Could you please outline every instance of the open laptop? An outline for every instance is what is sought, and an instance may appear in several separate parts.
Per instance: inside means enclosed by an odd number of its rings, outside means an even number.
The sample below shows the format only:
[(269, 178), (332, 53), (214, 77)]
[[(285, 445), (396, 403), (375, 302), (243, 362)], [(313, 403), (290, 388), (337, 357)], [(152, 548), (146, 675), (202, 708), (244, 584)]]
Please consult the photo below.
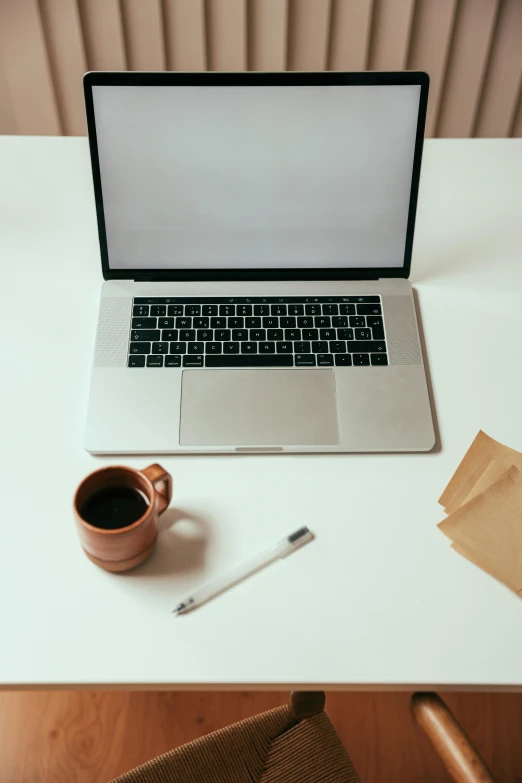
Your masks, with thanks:
[(87, 421), (86, 448), (92, 453), (429, 451), (434, 445), (434, 430), (409, 276), (429, 80), (425, 73), (90, 73), (83, 77), (104, 283), (102, 289)]

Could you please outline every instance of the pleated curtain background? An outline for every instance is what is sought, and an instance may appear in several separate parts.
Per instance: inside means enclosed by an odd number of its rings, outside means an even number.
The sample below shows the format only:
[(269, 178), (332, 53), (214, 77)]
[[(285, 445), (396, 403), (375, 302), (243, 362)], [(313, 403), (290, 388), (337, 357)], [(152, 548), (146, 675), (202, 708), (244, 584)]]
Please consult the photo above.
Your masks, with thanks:
[(522, 137), (522, 0), (0, 0), (0, 134), (86, 134), (81, 79), (86, 70), (386, 70), (423, 69), (431, 75), (431, 86), (426, 135), (444, 137)]

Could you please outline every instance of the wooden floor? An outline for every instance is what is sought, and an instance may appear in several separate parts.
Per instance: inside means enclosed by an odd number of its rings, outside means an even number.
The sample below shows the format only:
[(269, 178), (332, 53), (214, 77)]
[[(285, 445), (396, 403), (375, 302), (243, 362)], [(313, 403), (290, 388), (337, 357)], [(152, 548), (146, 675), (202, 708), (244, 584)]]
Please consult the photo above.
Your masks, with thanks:
[[(286, 702), (287, 693), (239, 693), (11, 692), (0, 693), (0, 783), (103, 783), (146, 760), (213, 730)], [(408, 716), (408, 694), (327, 693), (327, 710), (364, 783), (441, 783), (448, 779), (428, 743)], [(447, 694), (445, 698), (476, 744), (500, 783), (522, 783), (522, 695), (465, 695)]]

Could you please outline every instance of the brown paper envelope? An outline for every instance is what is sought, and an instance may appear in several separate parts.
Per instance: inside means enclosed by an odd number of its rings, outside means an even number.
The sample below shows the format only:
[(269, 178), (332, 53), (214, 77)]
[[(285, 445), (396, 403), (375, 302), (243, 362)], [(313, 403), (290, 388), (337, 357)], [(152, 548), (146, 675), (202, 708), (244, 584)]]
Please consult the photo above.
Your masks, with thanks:
[(445, 510), (447, 514), (452, 514), (460, 507), (479, 494), (484, 491), (502, 476), (511, 465), (506, 465), (501, 461), (494, 459), (492, 460), (488, 457), (481, 465), (483, 469), (475, 484), (463, 500), (461, 504), (458, 504), (454, 501), (447, 506)]
[(486, 571), (497, 578), (516, 592), (522, 594), (522, 472), (513, 466), (488, 488), (439, 524), (440, 529), (454, 542), (455, 548)]
[(450, 507), (454, 512), (464, 501), (482, 475), (489, 464), (493, 459), (505, 466), (506, 471), (510, 465), (517, 465), (522, 471), (522, 454), (492, 439), (480, 430), (458, 467), (456, 471), (439, 499), (439, 503), (449, 512)]

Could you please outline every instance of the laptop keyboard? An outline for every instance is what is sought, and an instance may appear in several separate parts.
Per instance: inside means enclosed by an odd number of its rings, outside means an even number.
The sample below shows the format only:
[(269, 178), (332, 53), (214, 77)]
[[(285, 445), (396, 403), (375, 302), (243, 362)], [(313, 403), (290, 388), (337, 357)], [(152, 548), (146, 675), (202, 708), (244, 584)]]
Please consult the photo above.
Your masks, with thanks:
[(381, 296), (305, 297), (134, 297), (130, 333), (128, 367), (240, 368), (261, 367), (334, 367), (382, 366), (388, 364)]

